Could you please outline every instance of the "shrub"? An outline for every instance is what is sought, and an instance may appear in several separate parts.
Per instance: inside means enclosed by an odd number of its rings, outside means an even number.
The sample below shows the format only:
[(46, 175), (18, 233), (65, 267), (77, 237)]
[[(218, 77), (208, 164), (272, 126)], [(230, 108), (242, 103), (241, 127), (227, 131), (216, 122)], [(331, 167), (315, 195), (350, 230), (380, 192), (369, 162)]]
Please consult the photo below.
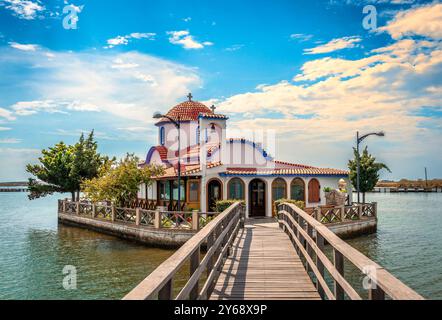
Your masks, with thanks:
[(294, 204), (301, 209), (305, 209), (305, 203), (304, 201), (288, 199), (281, 199), (274, 201), (274, 212), (277, 212), (277, 209), (279, 205), (285, 202), (288, 203)]
[(324, 192), (330, 192), (331, 190), (331, 188), (329, 187), (325, 187), (324, 190)]
[(219, 200), (217, 201), (216, 202), (216, 211), (218, 212), (222, 212), (232, 205), (233, 204), (238, 201), (239, 201), (244, 205), (245, 205), (245, 201), (243, 200)]

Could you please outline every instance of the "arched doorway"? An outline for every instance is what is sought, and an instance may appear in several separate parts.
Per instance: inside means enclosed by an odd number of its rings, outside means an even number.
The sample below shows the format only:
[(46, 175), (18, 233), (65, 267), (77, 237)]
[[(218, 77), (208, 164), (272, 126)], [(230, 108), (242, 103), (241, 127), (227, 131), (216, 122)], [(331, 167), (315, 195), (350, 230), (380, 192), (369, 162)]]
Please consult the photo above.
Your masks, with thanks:
[(250, 182), (249, 187), (249, 217), (264, 217), (266, 212), (266, 208), (265, 207), (266, 203), (265, 198), (266, 200), (266, 194), (265, 189), (266, 187), (265, 182), (259, 179), (255, 179)]
[(291, 198), (292, 200), (305, 201), (305, 185), (304, 181), (300, 178), (296, 178), (292, 180), (291, 185)]
[(316, 179), (311, 179), (308, 184), (308, 202), (311, 203), (316, 203), (320, 202), (320, 185), (318, 180)]
[(207, 187), (207, 211), (212, 212), (216, 211), (216, 201), (221, 200), (222, 198), (222, 184), (220, 180), (216, 179), (213, 179), (208, 182)]
[(272, 183), (272, 210), (274, 215), (276, 214), (275, 209), (274, 202), (281, 199), (287, 198), (287, 186), (285, 180), (281, 178), (276, 178)]

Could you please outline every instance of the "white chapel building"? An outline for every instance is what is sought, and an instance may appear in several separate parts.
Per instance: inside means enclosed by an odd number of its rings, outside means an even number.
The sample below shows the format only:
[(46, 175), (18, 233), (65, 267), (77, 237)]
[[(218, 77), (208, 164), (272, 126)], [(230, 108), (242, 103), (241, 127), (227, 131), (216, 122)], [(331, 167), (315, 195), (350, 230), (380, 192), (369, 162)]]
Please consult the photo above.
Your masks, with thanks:
[[(216, 201), (222, 199), (240, 199), (246, 202), (246, 217), (271, 217), (273, 213), (273, 201), (283, 198), (305, 201), (307, 208), (325, 204), (324, 187), (337, 188), (340, 179), (344, 179), (349, 189), (348, 171), (278, 161), (264, 150), (261, 143), (243, 138), (226, 138), (227, 116), (215, 112), (215, 107), (210, 108), (199, 102), (193, 101), (190, 93), (187, 100), (177, 105), (168, 111), (156, 124), (158, 128), (158, 144), (148, 151), (145, 161), (142, 165), (159, 164), (165, 167), (164, 175), (156, 178), (151, 186), (140, 185), (138, 197), (158, 206), (165, 206), (168, 210), (179, 211), (196, 209), (202, 212), (212, 212)], [(181, 164), (181, 208), (177, 208), (178, 188), (178, 158)], [(172, 118), (180, 124), (180, 150), (178, 153), (178, 131), (176, 125), (166, 117)], [(350, 197), (352, 190), (347, 190)]]

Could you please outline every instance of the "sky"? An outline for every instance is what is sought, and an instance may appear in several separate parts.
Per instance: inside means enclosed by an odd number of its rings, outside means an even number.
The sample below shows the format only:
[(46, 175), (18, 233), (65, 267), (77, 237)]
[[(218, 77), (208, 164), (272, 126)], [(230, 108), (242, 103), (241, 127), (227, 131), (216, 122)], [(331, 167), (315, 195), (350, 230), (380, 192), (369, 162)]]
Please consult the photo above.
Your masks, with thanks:
[(442, 177), (442, 6), (439, 1), (387, 0), (265, 1), (202, 1), (0, 0), (0, 182), (26, 179), (25, 164), (36, 162), (42, 149), (61, 141), (74, 143), (82, 132), (95, 131), (101, 153), (119, 157), (129, 152), (144, 158), (149, 148), (157, 143), (157, 132), (152, 115), (155, 111), (166, 112), (192, 92), (195, 100), (216, 105), (218, 112), (229, 116), (228, 128), (237, 133), (244, 129), (274, 132), (276, 139), (271, 154), (280, 160), (319, 166), (346, 169), (355, 141), (356, 130), (362, 133), (385, 131), (386, 137), (369, 137), (361, 144), (392, 170), (381, 174), (382, 179), (423, 178), (425, 166), (431, 178)]

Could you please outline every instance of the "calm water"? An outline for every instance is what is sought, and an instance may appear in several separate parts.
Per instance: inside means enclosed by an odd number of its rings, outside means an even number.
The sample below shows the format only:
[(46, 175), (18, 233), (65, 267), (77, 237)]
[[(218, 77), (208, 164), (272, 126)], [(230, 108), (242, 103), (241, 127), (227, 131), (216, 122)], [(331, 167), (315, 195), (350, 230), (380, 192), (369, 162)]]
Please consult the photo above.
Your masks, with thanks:
[[(120, 299), (163, 261), (174, 251), (151, 248), (79, 228), (57, 225), (57, 199), (60, 195), (29, 201), (25, 193), (0, 193), (0, 299)], [(62, 285), (64, 276), (62, 270), (65, 265), (75, 266), (77, 270), (77, 290), (65, 290)]]
[[(120, 299), (173, 252), (168, 250), (154, 249), (82, 229), (57, 225), (56, 200), (61, 195), (32, 201), (28, 201), (25, 193), (0, 193), (0, 299)], [(427, 298), (442, 299), (442, 194), (369, 194), (368, 200), (378, 202), (379, 218), (378, 233), (349, 241), (349, 243), (385, 267), (396, 276)], [(63, 277), (62, 270), (65, 265), (76, 265), (78, 276), (77, 290), (64, 290), (62, 286)], [(359, 274), (347, 267), (346, 272), (355, 284), (360, 283)]]

